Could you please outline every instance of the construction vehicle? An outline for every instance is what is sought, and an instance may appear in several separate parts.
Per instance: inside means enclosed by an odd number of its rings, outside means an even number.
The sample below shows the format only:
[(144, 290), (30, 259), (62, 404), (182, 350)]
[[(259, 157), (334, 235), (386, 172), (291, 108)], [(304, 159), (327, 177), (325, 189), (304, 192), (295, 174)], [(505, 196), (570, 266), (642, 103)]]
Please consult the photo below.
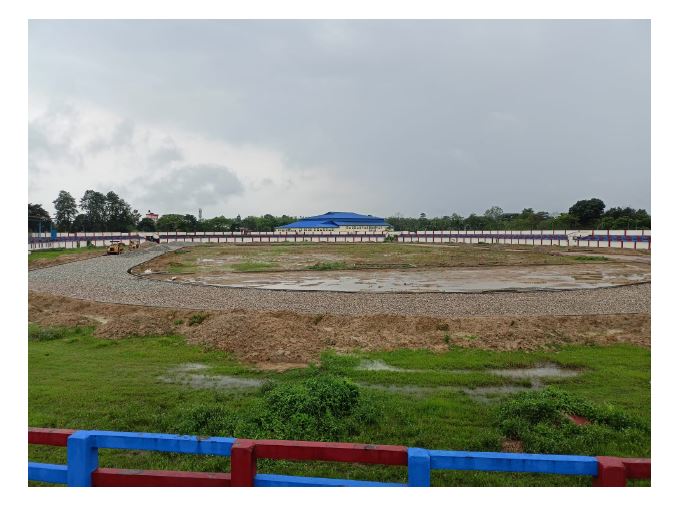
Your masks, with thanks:
[(139, 239), (135, 240), (132, 240), (132, 238), (129, 242), (129, 250), (132, 250), (139, 249), (140, 245), (140, 243)]
[(118, 255), (122, 254), (125, 249), (125, 245), (122, 241), (118, 240), (111, 240), (107, 250), (107, 255)]

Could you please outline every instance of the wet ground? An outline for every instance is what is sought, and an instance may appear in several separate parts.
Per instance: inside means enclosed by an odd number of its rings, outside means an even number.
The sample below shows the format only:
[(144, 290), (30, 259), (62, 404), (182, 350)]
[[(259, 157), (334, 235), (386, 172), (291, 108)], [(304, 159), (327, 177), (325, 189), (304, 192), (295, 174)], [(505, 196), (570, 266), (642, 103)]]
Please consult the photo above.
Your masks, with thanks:
[(236, 288), (252, 288), (276, 290), (296, 290), (386, 293), (391, 292), (474, 292), (510, 290), (557, 290), (590, 289), (646, 282), (650, 282), (650, 266), (639, 262), (618, 262), (607, 264), (517, 266), (474, 268), (447, 268), (425, 269), (336, 271), (264, 272), (195, 276), (177, 276), (176, 281)]
[[(356, 369), (363, 371), (417, 373), (432, 372), (454, 374), (478, 372), (503, 376), (511, 380), (510, 384), (495, 386), (480, 386), (473, 388), (458, 386), (444, 386), (392, 385), (357, 382), (361, 387), (394, 393), (424, 396), (433, 393), (447, 392), (462, 393), (478, 401), (488, 402), (504, 395), (545, 388), (547, 379), (553, 380), (571, 378), (580, 375), (581, 371), (562, 367), (553, 363), (549, 363), (523, 368), (470, 370), (466, 369), (453, 370), (439, 369), (409, 369), (392, 366), (380, 360), (362, 360)], [(208, 374), (210, 367), (204, 364), (190, 363), (169, 368), (168, 372), (157, 378), (161, 383), (182, 385), (194, 389), (215, 389), (239, 392), (258, 390), (267, 380), (255, 378)]]
[[(565, 368), (553, 363), (545, 363), (537, 366), (522, 368), (496, 369), (474, 370), (509, 378), (512, 382), (506, 385), (494, 386), (480, 386), (473, 388), (457, 386), (434, 386), (361, 384), (365, 387), (393, 393), (421, 396), (433, 393), (444, 392), (462, 393), (477, 401), (488, 402), (503, 396), (526, 391), (542, 389), (547, 385), (547, 380), (555, 380), (571, 378), (580, 375), (580, 370)], [(471, 373), (473, 370), (440, 370), (408, 369), (395, 367), (379, 360), (363, 360), (357, 368), (366, 371), (377, 371), (419, 373), (426, 372), (447, 373)]]

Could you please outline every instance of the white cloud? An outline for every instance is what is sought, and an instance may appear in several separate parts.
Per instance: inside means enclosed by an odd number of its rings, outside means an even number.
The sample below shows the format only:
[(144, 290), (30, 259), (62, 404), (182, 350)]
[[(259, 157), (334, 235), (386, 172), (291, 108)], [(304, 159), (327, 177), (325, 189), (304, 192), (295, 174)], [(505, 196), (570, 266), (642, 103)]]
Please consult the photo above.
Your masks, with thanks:
[(191, 213), (202, 207), (206, 216), (292, 212), (297, 212), (297, 204), (306, 206), (302, 213), (313, 213), (308, 204), (319, 205), (335, 185), (329, 169), (298, 168), (287, 163), (287, 159), (278, 151), (249, 144), (234, 144), (178, 129), (138, 122), (93, 105), (71, 102), (34, 109), (29, 125), (30, 189), (32, 201), (41, 203), (50, 210), (52, 201), (60, 190), (68, 190), (78, 199), (87, 188), (103, 191), (114, 190), (142, 212), (150, 209), (166, 213)]

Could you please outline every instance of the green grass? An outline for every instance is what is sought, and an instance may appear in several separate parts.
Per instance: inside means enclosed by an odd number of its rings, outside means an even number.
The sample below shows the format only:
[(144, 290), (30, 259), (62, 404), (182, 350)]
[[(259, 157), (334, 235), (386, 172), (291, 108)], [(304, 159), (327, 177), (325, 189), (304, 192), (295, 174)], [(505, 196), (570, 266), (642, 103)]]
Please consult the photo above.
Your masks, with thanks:
[[(29, 425), (43, 427), (179, 433), (184, 434), (321, 438), (325, 440), (419, 446), (434, 449), (500, 451), (505, 427), (500, 418), (500, 406), (508, 401), (484, 403), (473, 400), (459, 389), (507, 383), (509, 379), (485, 373), (485, 369), (526, 366), (548, 361), (585, 370), (577, 377), (554, 383), (570, 402), (623, 414), (646, 426), (650, 421), (650, 350), (628, 345), (566, 347), (553, 352), (500, 352), (460, 349), (440, 353), (406, 350), (348, 355), (324, 354), (321, 366), (278, 373), (261, 372), (239, 364), (230, 354), (189, 345), (177, 336), (107, 340), (94, 337), (91, 328), (44, 328), (29, 326)], [(224, 458), (103, 450), (99, 462), (105, 467), (228, 472), (229, 459)], [(407, 476), (403, 468), (341, 464), (261, 461), (258, 471), (359, 479), (375, 479), (404, 482)], [(650, 456), (650, 433), (598, 432), (578, 440), (557, 429), (562, 448), (572, 453), (584, 453), (587, 447), (601, 455)], [(433, 485), (589, 485), (590, 479), (542, 475), (437, 471), (433, 475)], [(269, 382), (264, 388), (247, 390), (199, 389), (158, 380), (180, 364), (200, 363), (210, 366), (202, 373), (255, 378)], [(64, 448), (31, 446), (30, 460), (64, 464)], [(398, 394), (352, 384), (419, 386), (430, 388), (428, 394)], [(393, 366), (419, 371), (413, 372), (367, 371), (359, 368), (361, 359), (379, 359)]]
[(229, 268), (234, 271), (241, 272), (258, 272), (270, 270), (276, 268), (277, 266), (274, 262), (258, 261), (247, 261), (244, 262), (232, 264), (225, 266)]
[(343, 270), (348, 268), (347, 263), (340, 261), (336, 262), (322, 262), (307, 266), (306, 268), (309, 270), (316, 270), (320, 271), (331, 270)]
[(576, 261), (587, 261), (591, 262), (604, 261), (609, 261), (609, 258), (602, 256), (591, 256), (581, 255), (579, 256), (575, 256), (572, 258)]
[(79, 254), (94, 252), (94, 253), (105, 252), (105, 248), (92, 246), (93, 247), (67, 248), (58, 248), (38, 250), (34, 250), (28, 256), (28, 261), (29, 263), (40, 260), (53, 259), (66, 255)]

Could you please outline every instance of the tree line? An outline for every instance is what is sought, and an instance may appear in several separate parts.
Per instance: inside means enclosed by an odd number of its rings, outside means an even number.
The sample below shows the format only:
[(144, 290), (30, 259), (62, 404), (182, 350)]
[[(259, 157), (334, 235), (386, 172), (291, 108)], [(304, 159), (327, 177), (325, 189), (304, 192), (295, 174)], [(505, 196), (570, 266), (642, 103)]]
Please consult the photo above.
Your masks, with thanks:
[(504, 230), (599, 229), (650, 229), (651, 217), (646, 210), (629, 207), (613, 207), (606, 210), (604, 201), (596, 198), (577, 201), (567, 212), (552, 215), (544, 211), (535, 212), (533, 208), (525, 208), (519, 213), (505, 213), (499, 206), (493, 206), (480, 215), (473, 213), (466, 217), (454, 213), (449, 216), (428, 218), (424, 212), (418, 217), (404, 217), (397, 215), (385, 219), (396, 231), (483, 230)]
[[(144, 217), (127, 202), (112, 191), (105, 194), (88, 189), (78, 201), (69, 192), (61, 191), (53, 202), (55, 213), (53, 219), (40, 204), (29, 203), (29, 231), (38, 231), (39, 224), (45, 232), (51, 225), (61, 232), (119, 232), (140, 231), (223, 232), (246, 230), (251, 231), (272, 231), (279, 226), (297, 221), (297, 217), (285, 215), (275, 216), (268, 214), (262, 216), (232, 217), (219, 216), (208, 219), (200, 219), (190, 214), (163, 214), (156, 220)], [(404, 217), (397, 214), (385, 219), (396, 231), (451, 230), (606, 229), (650, 229), (651, 217), (645, 210), (628, 207), (613, 207), (606, 210), (604, 201), (595, 198), (578, 201), (564, 213), (552, 215), (544, 211), (535, 212), (533, 208), (525, 208), (519, 213), (507, 213), (497, 206), (490, 207), (482, 214), (473, 213), (466, 217), (456, 214), (429, 218), (424, 212), (417, 217)]]

